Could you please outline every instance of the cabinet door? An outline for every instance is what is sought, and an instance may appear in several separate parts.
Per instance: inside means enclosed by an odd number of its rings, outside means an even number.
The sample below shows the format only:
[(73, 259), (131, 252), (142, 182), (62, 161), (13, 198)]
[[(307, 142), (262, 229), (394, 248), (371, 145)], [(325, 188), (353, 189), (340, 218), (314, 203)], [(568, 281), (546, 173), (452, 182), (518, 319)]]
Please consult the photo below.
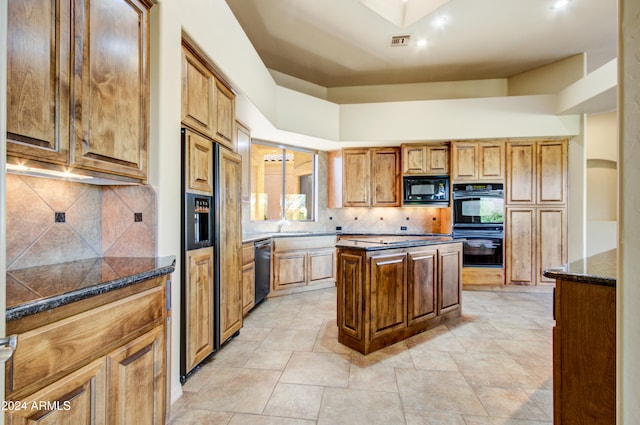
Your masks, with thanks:
[(215, 346), (214, 335), (215, 316), (214, 293), (214, 259), (213, 246), (187, 252), (186, 265), (188, 269), (186, 273), (187, 280), (185, 284), (185, 307), (183, 313), (185, 320), (185, 364), (187, 373), (214, 351)]
[(33, 0), (8, 0), (7, 73), (7, 155), (12, 156), (36, 159), (63, 165), (68, 163), (69, 137), (69, 111), (70, 53), (69, 49), (71, 13), (69, 1)]
[(183, 46), (182, 57), (182, 78), (181, 121), (185, 124), (205, 135), (213, 138), (215, 134), (214, 123), (215, 110), (214, 109), (214, 101), (215, 79), (211, 72), (200, 59), (187, 46)]
[(343, 253), (339, 256), (338, 273), (339, 277), (337, 280), (338, 284), (337, 293), (338, 312), (337, 317), (338, 325), (341, 332), (348, 336), (360, 341), (364, 338), (364, 330), (367, 325), (368, 316), (365, 316), (363, 303), (364, 295), (364, 278), (363, 274), (364, 264), (364, 260), (363, 256)]
[(242, 294), (241, 219), (240, 187), (241, 181), (241, 157), (222, 146), (219, 151), (219, 195), (220, 229), (219, 259), (220, 263), (220, 322), (221, 342), (225, 341), (242, 328), (243, 308)]
[(307, 269), (307, 256), (305, 251), (294, 251), (292, 252), (285, 252), (279, 253), (277, 252), (273, 254), (273, 290), (280, 290), (293, 287), (306, 285)]
[(149, 93), (148, 70), (149, 4), (142, 0), (111, 0), (91, 1), (75, 1), (74, 16), (75, 34), (73, 119), (75, 134), (71, 141), (71, 165), (139, 179), (146, 179), (149, 105), (148, 99)]
[(535, 284), (535, 266), (536, 256), (535, 251), (536, 235), (536, 225), (535, 208), (506, 208), (505, 233), (505, 256), (506, 284), (513, 283), (525, 285), (531, 285)]
[(406, 317), (407, 307), (405, 286), (407, 281), (407, 257), (405, 253), (397, 254), (374, 256), (370, 258), (370, 280), (371, 326), (370, 330), (371, 340), (384, 337), (386, 335), (402, 329), (406, 326)]
[(214, 88), (215, 112), (214, 120), (215, 128), (215, 139), (230, 149), (234, 149), (235, 141), (235, 95), (216, 78)]
[(336, 262), (335, 257), (336, 259), (335, 249), (330, 249), (316, 250), (308, 252), (308, 284), (311, 285), (322, 281), (333, 280), (335, 279)]
[(505, 161), (504, 156), (504, 144), (499, 142), (493, 143), (487, 142), (483, 142), (478, 144), (478, 176), (479, 180), (500, 181), (504, 179), (504, 165)]
[(422, 175), (427, 174), (427, 151), (428, 147), (425, 145), (402, 145), (402, 160), (403, 174), (413, 175)]
[(462, 284), (461, 279), (462, 257), (462, 249), (460, 244), (442, 247), (438, 249), (438, 263), (439, 277), (438, 300), (438, 315), (446, 312), (460, 308), (461, 298), (461, 290)]
[(369, 207), (371, 204), (371, 195), (370, 191), (371, 185), (371, 155), (369, 149), (343, 149), (343, 207)]
[(249, 201), (251, 188), (250, 184), (251, 164), (251, 134), (249, 129), (240, 123), (236, 121), (236, 152), (241, 156), (242, 164), (241, 197), (243, 201)]
[(243, 262), (242, 271), (242, 282), (243, 314), (245, 317), (254, 306), (255, 302), (255, 272), (254, 249), (253, 243), (243, 244), (242, 253)]
[(427, 146), (426, 165), (426, 174), (435, 175), (449, 175), (449, 146), (445, 145), (439, 145), (435, 146)]
[(507, 144), (506, 161), (507, 168), (506, 173), (507, 175), (506, 194), (505, 204), (536, 204), (536, 155), (535, 142), (511, 142)]
[(477, 180), (478, 176), (477, 167), (477, 143), (454, 143), (452, 146), (452, 180), (458, 180), (462, 181)]
[(407, 285), (408, 327), (432, 318), (436, 316), (437, 310), (437, 249), (429, 249), (422, 251), (408, 253), (408, 278)]
[(107, 356), (107, 361), (109, 373), (109, 395), (108, 416), (114, 425), (131, 425), (136, 424), (160, 425), (165, 423), (166, 383), (166, 343), (165, 326), (161, 325), (127, 344)]
[(567, 178), (567, 145), (565, 140), (558, 140), (556, 141), (542, 141), (537, 143), (537, 204), (566, 204)]
[(560, 208), (552, 208), (545, 207), (537, 209), (537, 228), (538, 228), (536, 248), (536, 283), (543, 283), (554, 284), (555, 280), (543, 276), (542, 272), (546, 269), (557, 267), (567, 262), (568, 251), (567, 242), (567, 232), (566, 209), (562, 207)]
[(192, 191), (209, 195), (213, 195), (213, 146), (211, 141), (185, 128), (186, 145), (188, 160), (187, 173), (188, 171), (187, 182), (187, 187)]
[(33, 394), (23, 399), (17, 400), (6, 399), (8, 403), (14, 402), (26, 408), (11, 410), (5, 410), (5, 419), (8, 424), (62, 424), (85, 425), (101, 425), (107, 423), (106, 403), (107, 399), (106, 378), (106, 366), (104, 358), (100, 358)]
[(375, 148), (371, 150), (372, 152), (371, 160), (372, 162), (371, 181), (372, 201), (371, 206), (376, 207), (391, 207), (400, 206), (401, 201), (400, 176), (400, 152), (398, 148)]

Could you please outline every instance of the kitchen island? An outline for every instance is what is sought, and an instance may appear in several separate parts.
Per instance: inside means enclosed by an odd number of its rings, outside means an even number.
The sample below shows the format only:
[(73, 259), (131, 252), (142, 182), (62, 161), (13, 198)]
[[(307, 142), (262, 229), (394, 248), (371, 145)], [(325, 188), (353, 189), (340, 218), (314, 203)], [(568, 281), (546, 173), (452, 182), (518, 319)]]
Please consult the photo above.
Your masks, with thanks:
[(553, 383), (554, 425), (581, 423), (606, 424), (614, 425), (616, 421), (616, 282), (617, 250), (611, 250), (552, 269), (544, 270), (543, 275), (556, 280), (554, 310), (556, 325), (553, 330)]
[(337, 298), (339, 342), (364, 354), (369, 354), (450, 320), (461, 317), (461, 290), (462, 242), (447, 236), (377, 236), (361, 238), (343, 238), (336, 243), (338, 261), (337, 268)]

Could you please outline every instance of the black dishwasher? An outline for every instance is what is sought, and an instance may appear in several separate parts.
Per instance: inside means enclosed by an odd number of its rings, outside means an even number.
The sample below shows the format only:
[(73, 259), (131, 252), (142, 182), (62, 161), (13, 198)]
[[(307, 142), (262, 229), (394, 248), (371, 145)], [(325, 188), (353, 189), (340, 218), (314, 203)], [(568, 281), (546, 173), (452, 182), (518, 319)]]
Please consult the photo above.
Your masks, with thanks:
[(255, 304), (256, 306), (265, 299), (270, 291), (270, 282), (271, 250), (271, 240), (266, 240), (264, 241), (259, 241), (254, 243), (255, 253)]

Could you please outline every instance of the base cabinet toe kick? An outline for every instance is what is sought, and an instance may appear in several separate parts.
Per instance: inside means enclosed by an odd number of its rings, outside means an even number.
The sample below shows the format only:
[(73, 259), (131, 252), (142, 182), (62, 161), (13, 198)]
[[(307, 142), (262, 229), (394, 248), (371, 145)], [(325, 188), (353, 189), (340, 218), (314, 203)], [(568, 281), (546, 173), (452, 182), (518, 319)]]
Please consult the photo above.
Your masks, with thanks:
[(338, 247), (337, 288), (339, 342), (364, 354), (376, 351), (446, 322), (461, 316), (461, 292), (462, 242), (452, 242), (410, 247), (368, 250), (355, 247)]

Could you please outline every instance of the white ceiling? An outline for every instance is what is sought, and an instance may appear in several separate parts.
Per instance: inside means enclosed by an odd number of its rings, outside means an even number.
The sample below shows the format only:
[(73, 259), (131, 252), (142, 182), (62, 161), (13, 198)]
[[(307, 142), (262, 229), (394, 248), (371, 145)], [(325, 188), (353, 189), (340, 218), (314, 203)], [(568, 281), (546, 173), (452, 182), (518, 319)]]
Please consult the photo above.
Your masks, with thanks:
[[(410, 0), (406, 3), (401, 0), (226, 0), (265, 64), (269, 68), (326, 87), (504, 78), (586, 51), (588, 72), (616, 57), (617, 39), (617, 0), (570, 0), (565, 9), (552, 9), (553, 0)], [(390, 38), (399, 35), (410, 35), (409, 46), (390, 47)], [(446, 15), (447, 21), (442, 29), (433, 25), (434, 19)], [(416, 40), (426, 38), (427, 46), (417, 47)]]

